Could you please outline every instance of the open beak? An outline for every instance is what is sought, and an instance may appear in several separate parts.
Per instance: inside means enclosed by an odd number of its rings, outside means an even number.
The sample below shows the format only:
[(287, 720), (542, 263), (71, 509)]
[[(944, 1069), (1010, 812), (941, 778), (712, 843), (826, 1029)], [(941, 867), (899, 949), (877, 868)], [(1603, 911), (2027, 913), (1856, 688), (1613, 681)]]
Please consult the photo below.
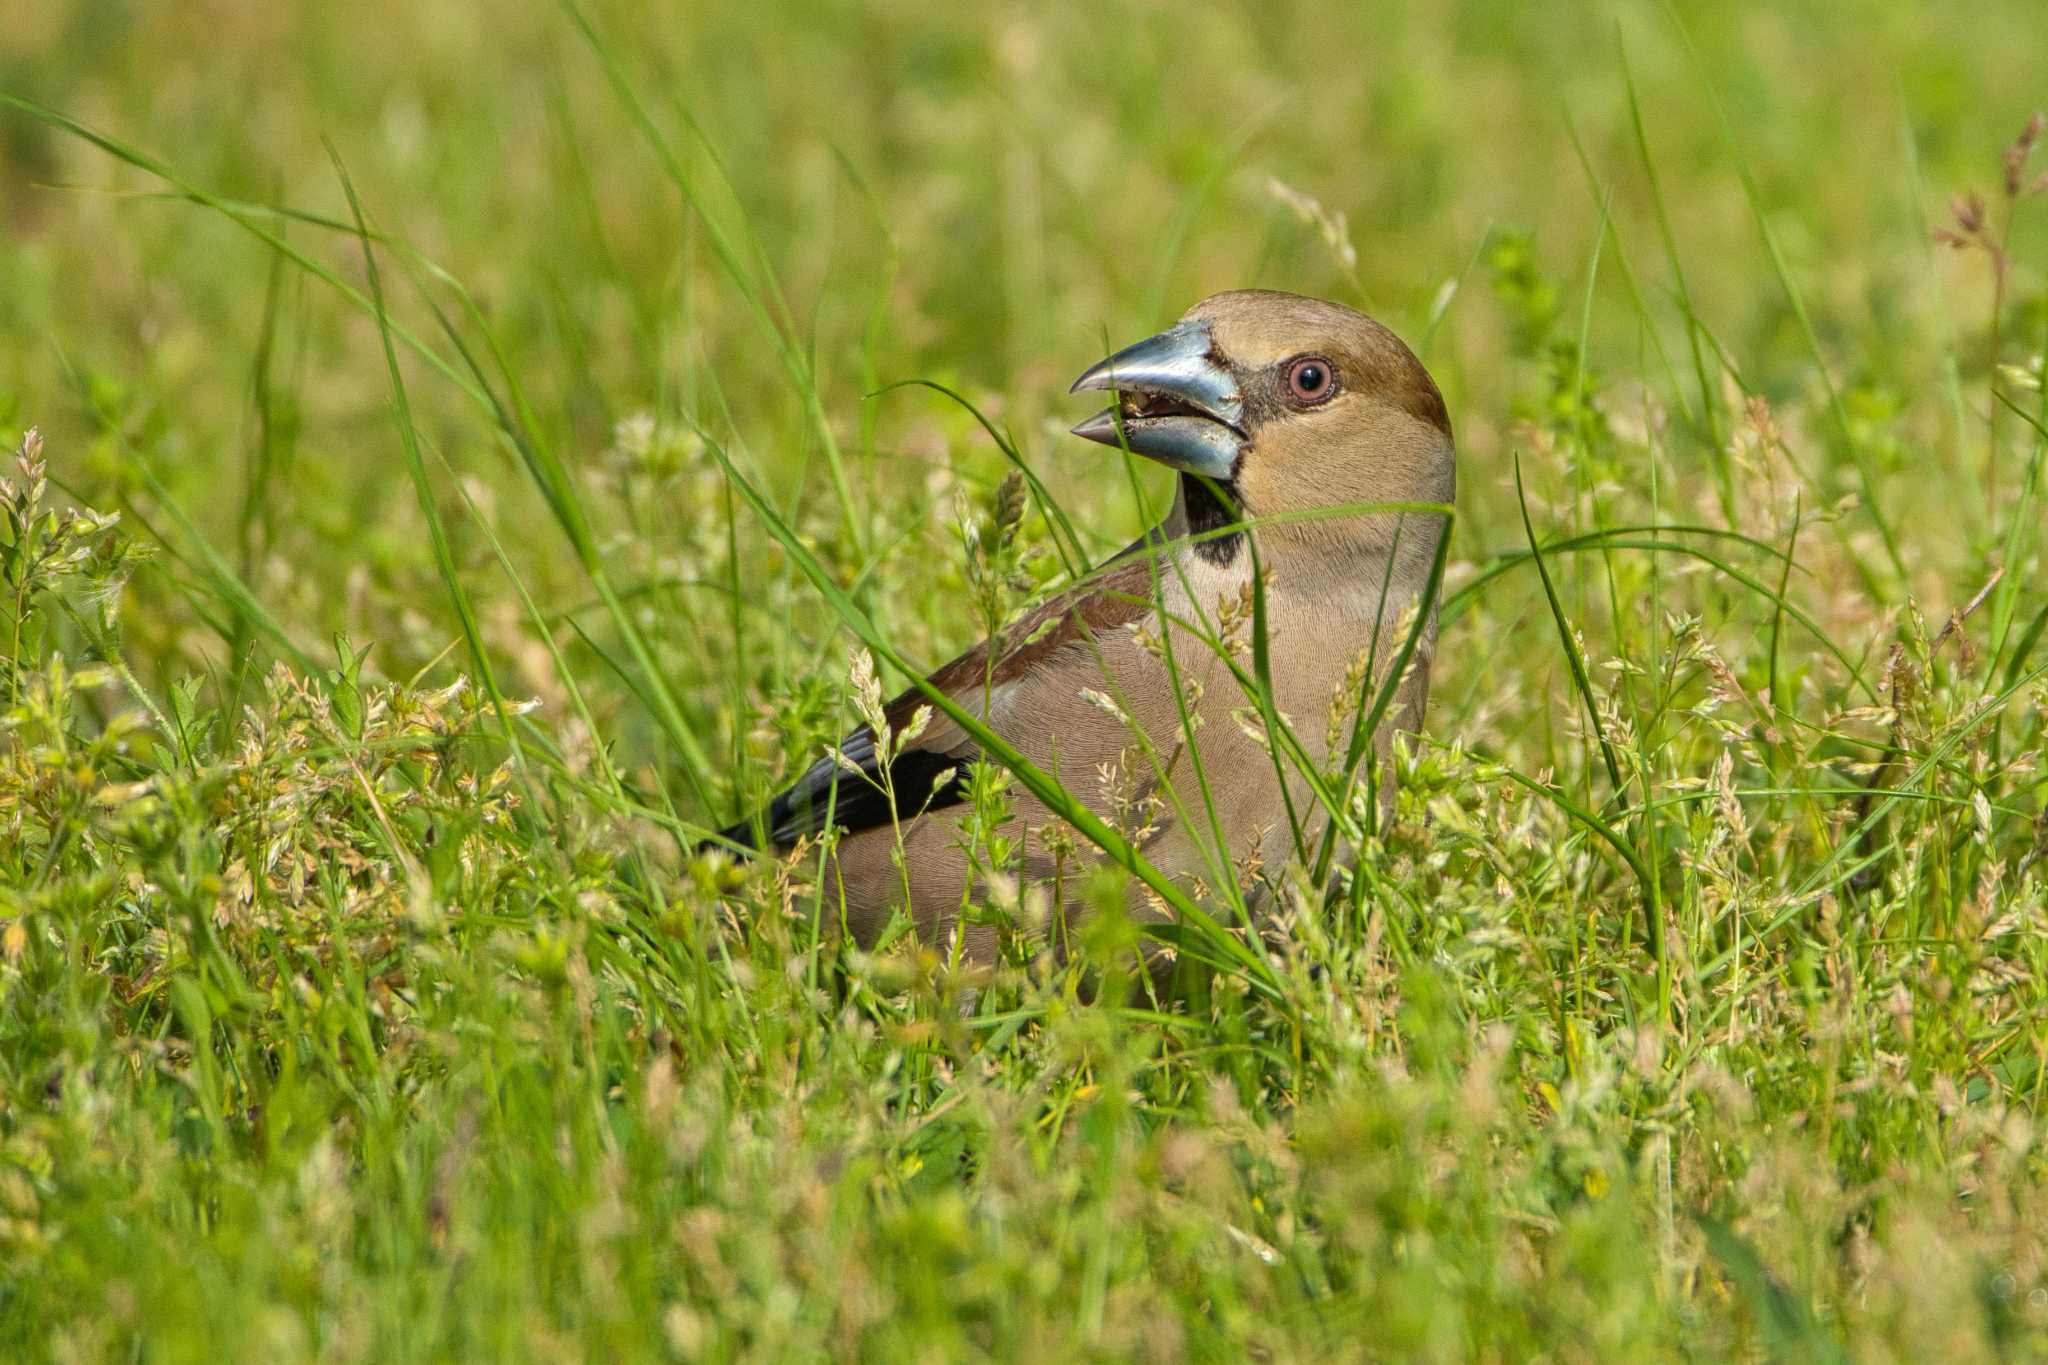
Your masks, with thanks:
[(1208, 322), (1190, 321), (1122, 350), (1088, 370), (1076, 380), (1069, 391), (1114, 390), (1118, 402), (1073, 428), (1073, 434), (1113, 447), (1124, 447), (1174, 468), (1224, 482), (1230, 479), (1245, 443), (1242, 398), (1234, 375), (1214, 357), (1212, 334)]

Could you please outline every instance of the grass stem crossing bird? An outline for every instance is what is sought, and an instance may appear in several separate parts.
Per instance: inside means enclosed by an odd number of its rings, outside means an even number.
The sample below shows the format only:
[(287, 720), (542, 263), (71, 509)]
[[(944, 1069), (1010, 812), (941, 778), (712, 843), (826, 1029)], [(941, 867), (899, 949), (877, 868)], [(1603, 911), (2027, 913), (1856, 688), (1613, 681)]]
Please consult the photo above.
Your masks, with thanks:
[[(1407, 346), (1378, 321), (1331, 301), (1245, 289), (1203, 300), (1176, 325), (1087, 369), (1071, 391), (1111, 391), (1115, 404), (1073, 428), (1083, 438), (1153, 459), (1180, 472), (1174, 507), (1158, 527), (1075, 586), (937, 670), (928, 679), (1098, 814), (1122, 827), (1145, 858), (1199, 902), (1223, 904), (1227, 882), (1257, 897), (1257, 872), (1293, 855), (1298, 824), (1322, 827), (1301, 761), (1326, 769), (1347, 747), (1336, 719), (1411, 628), (1420, 640), (1373, 744), (1383, 761), (1394, 730), (1420, 726), (1435, 635), (1434, 603), (1415, 619), (1448, 518), (1386, 504), (1451, 504), (1456, 479), (1452, 426), (1437, 386)], [(860, 941), (873, 941), (900, 907), (930, 943), (961, 927), (970, 959), (994, 955), (995, 929), (961, 915), (989, 887), (957, 827), (978, 745), (964, 727), (937, 713), (906, 743), (925, 698), (913, 687), (884, 708), (887, 742), (863, 725), (754, 817), (723, 832), (734, 843), (785, 849), (833, 824), (842, 832), (827, 864), (827, 903)], [(1006, 830), (1019, 857), (1009, 874), (1061, 888), (1088, 867), (1055, 813), (1020, 791)], [(1271, 713), (1291, 728), (1299, 745), (1277, 760), (1240, 658), (1255, 561), (1261, 571)], [(1129, 904), (1142, 918), (1158, 917), (1156, 898), (1134, 881)]]

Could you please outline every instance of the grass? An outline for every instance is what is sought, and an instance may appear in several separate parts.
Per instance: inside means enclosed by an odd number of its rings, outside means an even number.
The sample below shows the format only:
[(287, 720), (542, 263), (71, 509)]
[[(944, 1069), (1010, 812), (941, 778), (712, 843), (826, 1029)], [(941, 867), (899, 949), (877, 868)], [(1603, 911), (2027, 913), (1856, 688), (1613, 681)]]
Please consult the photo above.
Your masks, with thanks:
[[(2040, 102), (2031, 4), (1990, 4), (1969, 25), (1877, 3), (1740, 13), (1646, 6), (1015, 12), (1012, 7), (631, 5), (131, 7), (35, 6), (0, 41), (0, 585), (0, 1339), (9, 1359), (749, 1359), (1998, 1359), (2048, 1354), (2046, 639), (2041, 551), (2048, 150), (2005, 152)], [(815, 859), (743, 864), (696, 850), (895, 688), (1129, 539), (1163, 504), (1162, 477), (1063, 438), (1071, 374), (1212, 290), (1255, 283), (1367, 306), (1417, 345), (1450, 398), (1462, 460), (1427, 735), (1403, 750), (1386, 821), (1360, 748), (1311, 787), (1350, 852), (1303, 840), (1268, 934), (1189, 902), (1170, 936), (1192, 966), (1180, 997), (1155, 1000), (1133, 968), (1146, 931), (1110, 911), (1082, 921), (1062, 962), (1044, 950), (1042, 896), (1001, 887), (975, 912), (1004, 931), (994, 967), (901, 937), (864, 953), (831, 937)], [(1112, 856), (1087, 895), (1117, 905), (1143, 811), (1015, 765), (976, 770), (962, 836), (996, 863), (1013, 794), (1039, 791)], [(1257, 602), (1200, 625), (1220, 649), (1244, 641), (1245, 712), (1282, 763), (1387, 705), (1373, 674), (1328, 718), (1272, 710)]]

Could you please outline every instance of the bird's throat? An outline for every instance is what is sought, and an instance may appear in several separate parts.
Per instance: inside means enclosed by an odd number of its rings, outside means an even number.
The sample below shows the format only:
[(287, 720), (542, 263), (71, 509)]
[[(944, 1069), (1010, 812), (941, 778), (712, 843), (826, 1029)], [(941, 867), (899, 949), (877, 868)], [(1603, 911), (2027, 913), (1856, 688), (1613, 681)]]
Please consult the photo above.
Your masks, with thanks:
[(1211, 483), (1194, 475), (1183, 473), (1180, 480), (1183, 506), (1189, 535), (1209, 537), (1193, 542), (1194, 553), (1217, 567), (1229, 566), (1238, 555), (1244, 535), (1242, 529), (1218, 536), (1213, 533), (1242, 519), (1238, 506), (1238, 496), (1234, 483), (1221, 484), (1222, 497)]

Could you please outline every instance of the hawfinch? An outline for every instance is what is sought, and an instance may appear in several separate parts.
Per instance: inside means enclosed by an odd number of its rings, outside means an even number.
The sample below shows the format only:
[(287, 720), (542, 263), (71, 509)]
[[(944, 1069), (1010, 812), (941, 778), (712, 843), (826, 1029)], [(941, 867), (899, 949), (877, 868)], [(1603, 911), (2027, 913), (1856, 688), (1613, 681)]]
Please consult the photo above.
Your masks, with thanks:
[[(1297, 828), (1316, 838), (1329, 822), (1299, 770), (1303, 754), (1325, 772), (1346, 762), (1352, 720), (1405, 639), (1416, 641), (1372, 745), (1384, 762), (1393, 729), (1415, 730), (1423, 716), (1436, 626), (1434, 603), (1417, 619), (1448, 519), (1414, 504), (1450, 505), (1456, 480), (1452, 428), (1439, 389), (1407, 346), (1381, 323), (1340, 304), (1279, 292), (1241, 289), (1204, 299), (1172, 327), (1089, 368), (1071, 389), (1114, 391), (1116, 405), (1080, 423), (1074, 434), (1156, 460), (1179, 472), (1176, 501), (1163, 523), (1078, 584), (931, 674), (929, 680), (1103, 818), (1195, 902), (1216, 908), (1231, 899), (1217, 888), (1234, 879), (1250, 905), (1264, 893), (1258, 869), (1277, 870), (1296, 850)], [(959, 827), (978, 744), (946, 714), (939, 713), (893, 758), (864, 725), (754, 817), (723, 832), (735, 844), (786, 848), (832, 824), (843, 831), (826, 864), (828, 910), (861, 942), (872, 942), (900, 907), (930, 944), (961, 928), (969, 959), (993, 958), (996, 930), (961, 911), (991, 890)], [(1009, 836), (1022, 882), (1048, 884), (1065, 907), (1094, 850), (1028, 792), (1013, 789)], [(1264, 574), (1266, 661), (1274, 709), (1298, 740), (1276, 760), (1253, 693), (1248, 615), (1256, 562)], [(913, 687), (884, 710), (891, 732), (905, 734), (927, 699)], [(1128, 895), (1133, 914), (1156, 921), (1164, 912), (1158, 897), (1135, 880)]]

